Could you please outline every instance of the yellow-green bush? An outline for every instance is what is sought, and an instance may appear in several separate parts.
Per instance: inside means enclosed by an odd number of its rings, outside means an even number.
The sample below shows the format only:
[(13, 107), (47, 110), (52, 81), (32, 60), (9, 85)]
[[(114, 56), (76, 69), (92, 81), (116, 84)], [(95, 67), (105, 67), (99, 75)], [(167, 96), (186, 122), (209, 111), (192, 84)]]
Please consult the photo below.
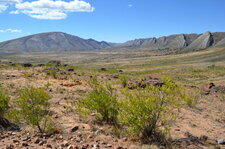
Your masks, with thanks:
[(120, 81), (122, 85), (125, 89), (126, 86), (127, 88), (128, 80), (127, 76), (123, 75), (119, 76)]
[(144, 89), (139, 88), (134, 90), (130, 90), (126, 89), (123, 93), (125, 98), (119, 101), (121, 106), (119, 113), (119, 119), (120, 123), (127, 127), (129, 134), (139, 136), (145, 138), (153, 138), (159, 133), (168, 133), (169, 127), (171, 122), (175, 120), (176, 112), (182, 104), (183, 97), (182, 88), (177, 85), (169, 79), (163, 79), (164, 84), (162, 87), (158, 86), (148, 86)]
[(110, 84), (105, 85), (105, 86), (100, 83), (96, 78), (92, 78), (90, 82), (90, 84), (93, 90), (88, 93), (87, 94), (85, 99), (81, 100), (78, 104), (79, 110), (84, 113), (96, 112), (96, 118), (100, 119), (108, 123), (115, 123), (117, 122), (118, 108), (118, 103), (117, 98), (114, 94), (113, 96), (113, 90)]
[(5, 92), (0, 88), (0, 116), (4, 116), (7, 111), (9, 108), (9, 103), (10, 99), (9, 96), (7, 96)]
[(19, 92), (19, 97), (20, 98), (16, 99), (16, 104), (18, 107), (18, 109), (13, 111), (12, 110), (12, 115), (17, 119), (23, 120), (26, 123), (34, 128), (36, 128), (37, 127), (39, 132), (42, 133), (46, 132), (48, 127), (49, 127), (48, 124), (50, 120), (49, 111), (50, 104), (49, 103), (50, 96), (46, 93), (44, 89), (40, 88), (29, 87), (27, 88), (21, 89)]

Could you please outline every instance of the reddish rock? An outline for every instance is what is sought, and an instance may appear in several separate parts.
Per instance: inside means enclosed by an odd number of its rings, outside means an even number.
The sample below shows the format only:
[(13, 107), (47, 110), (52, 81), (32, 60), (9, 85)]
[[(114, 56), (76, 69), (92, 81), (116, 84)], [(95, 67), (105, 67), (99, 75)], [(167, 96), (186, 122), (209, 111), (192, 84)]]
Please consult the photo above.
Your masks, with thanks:
[(202, 87), (206, 90), (210, 89), (216, 85), (214, 83), (210, 83), (203, 86), (205, 87)]

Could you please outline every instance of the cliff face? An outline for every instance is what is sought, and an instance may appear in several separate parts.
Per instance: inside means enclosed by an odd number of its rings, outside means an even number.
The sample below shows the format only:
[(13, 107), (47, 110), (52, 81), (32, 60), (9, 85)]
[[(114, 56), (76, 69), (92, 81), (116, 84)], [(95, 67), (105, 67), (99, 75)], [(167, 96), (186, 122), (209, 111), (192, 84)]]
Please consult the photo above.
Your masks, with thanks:
[(223, 45), (225, 41), (225, 33), (221, 32), (211, 33), (212, 32), (207, 32), (203, 34), (181, 34), (168, 36), (164, 37), (156, 38), (138, 39), (129, 41), (119, 46), (130, 48), (128, 47), (144, 48), (150, 50), (162, 50), (166, 49), (169, 50), (178, 49), (187, 51), (188, 50), (194, 51), (197, 50), (205, 49), (212, 46)]

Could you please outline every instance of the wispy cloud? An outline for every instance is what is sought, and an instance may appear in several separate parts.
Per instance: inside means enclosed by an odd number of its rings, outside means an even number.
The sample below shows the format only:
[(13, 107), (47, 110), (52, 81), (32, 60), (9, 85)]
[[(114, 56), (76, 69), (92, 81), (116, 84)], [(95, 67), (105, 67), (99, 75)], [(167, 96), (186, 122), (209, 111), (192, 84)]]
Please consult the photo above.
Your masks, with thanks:
[(8, 6), (11, 5), (22, 2), (22, 0), (0, 0), (0, 13), (6, 10), (7, 10)]
[(134, 6), (132, 4), (128, 4), (128, 8), (129, 6), (130, 8)]
[(57, 1), (51, 0), (35, 0), (37, 1), (27, 2), (21, 2), (16, 4), (15, 6), (16, 10), (9, 13), (14, 14), (18, 14), (22, 13), (27, 15), (33, 18), (40, 19), (45, 19), (56, 20), (63, 19), (67, 18), (68, 13), (75, 12), (93, 12), (95, 8), (91, 6), (91, 4), (86, 2), (82, 0), (74, 0), (67, 2), (68, 1), (58, 0)]
[(16, 29), (7, 29), (3, 30), (0, 30), (0, 33), (8, 32), (13, 33), (22, 33), (22, 30)]

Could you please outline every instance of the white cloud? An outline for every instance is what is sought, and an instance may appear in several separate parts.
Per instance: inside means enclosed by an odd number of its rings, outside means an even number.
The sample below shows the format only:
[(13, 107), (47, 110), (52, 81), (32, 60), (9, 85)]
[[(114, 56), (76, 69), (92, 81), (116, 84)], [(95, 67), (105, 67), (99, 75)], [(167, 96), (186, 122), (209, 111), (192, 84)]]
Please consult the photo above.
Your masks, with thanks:
[(27, 15), (33, 18), (40, 19), (49, 19), (54, 20), (63, 19), (67, 18), (67, 14), (71, 12), (93, 12), (95, 8), (91, 6), (91, 4), (86, 2), (82, 0), (73, 0), (68, 2), (60, 0), (55, 1), (53, 0), (35, 0), (37, 1), (27, 2), (21, 2), (16, 4), (15, 6), (17, 10), (10, 12), (12, 14), (17, 14), (22, 13)]
[(128, 7), (133, 7), (133, 5), (131, 4), (129, 4)]
[(7, 29), (3, 30), (0, 30), (0, 33), (8, 32), (15, 33), (22, 33), (22, 30), (14, 29)]
[(9, 5), (15, 4), (20, 2), (23, 0), (0, 0), (0, 13), (4, 11), (8, 8)]
[(0, 13), (6, 10), (7, 8), (7, 6), (2, 4), (0, 4)]

